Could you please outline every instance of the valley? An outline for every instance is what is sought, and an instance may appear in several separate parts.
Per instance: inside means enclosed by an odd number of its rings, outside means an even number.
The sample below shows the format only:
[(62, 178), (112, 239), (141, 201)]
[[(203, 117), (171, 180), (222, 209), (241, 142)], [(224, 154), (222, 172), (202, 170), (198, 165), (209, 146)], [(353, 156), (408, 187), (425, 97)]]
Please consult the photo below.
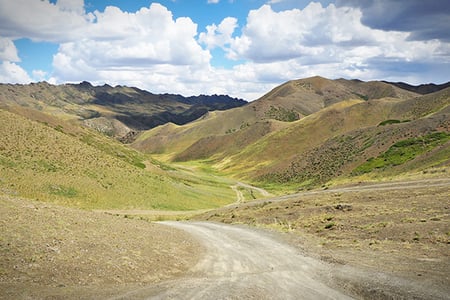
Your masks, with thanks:
[[(52, 298), (140, 299), (178, 297), (204, 299), (213, 296), (258, 298), (282, 296), (312, 298), (320, 297), (377, 299), (384, 298), (447, 299), (449, 293), (450, 193), (450, 89), (445, 85), (414, 86), (378, 81), (332, 80), (318, 76), (286, 82), (259, 99), (248, 103), (225, 96), (184, 97), (177, 95), (156, 95), (131, 87), (93, 86), (87, 82), (56, 86), (45, 83), (25, 85), (0, 85), (0, 231), (0, 299)], [(275, 287), (270, 292), (265, 287), (271, 284)]]

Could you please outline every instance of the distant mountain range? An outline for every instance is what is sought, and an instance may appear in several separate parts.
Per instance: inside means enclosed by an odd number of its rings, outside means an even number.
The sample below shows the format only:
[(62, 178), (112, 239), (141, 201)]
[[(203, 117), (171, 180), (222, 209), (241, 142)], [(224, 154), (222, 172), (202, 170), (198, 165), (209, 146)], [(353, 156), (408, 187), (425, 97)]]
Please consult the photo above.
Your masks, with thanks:
[(398, 82), (385, 82), (391, 84), (403, 89), (417, 93), (422, 94), (426, 94), (436, 92), (446, 88), (450, 87), (450, 82), (438, 85), (433, 83), (417, 85), (417, 86), (406, 84), (408, 83)]
[[(432, 172), (450, 166), (450, 83), (439, 85), (430, 84), (417, 86), (399, 83), (337, 79), (331, 80), (321, 77), (313, 77), (285, 82), (256, 101), (250, 102), (221, 95), (189, 97), (169, 94), (158, 95), (135, 88), (120, 86), (112, 87), (108, 85), (94, 87), (88, 81), (78, 84), (52, 85), (44, 82), (25, 85), (0, 84), (0, 112), (11, 120), (18, 114), (22, 123), (26, 120), (28, 131), (33, 121), (41, 124), (36, 134), (42, 136), (41, 144), (57, 145), (57, 141), (45, 142), (52, 132), (40, 127), (50, 127), (65, 134), (64, 145), (69, 148), (73, 138), (77, 147), (97, 145), (97, 149), (137, 167), (145, 167), (142, 157), (136, 162), (133, 157), (149, 154), (167, 163), (186, 161), (200, 161), (219, 173), (273, 189), (293, 190), (318, 186), (339, 178), (353, 180), (358, 178), (392, 176), (417, 172)], [(128, 144), (139, 152), (123, 155), (117, 145), (99, 137), (98, 132)], [(37, 164), (37, 168), (59, 168), (58, 163), (47, 163), (45, 158), (26, 148), (36, 156), (25, 165)], [(8, 130), (2, 134), (10, 136), (10, 140), (18, 142), (25, 129), (8, 125)], [(10, 168), (22, 162), (10, 161), (9, 156), (15, 148), (2, 146), (8, 151), (5, 157), (0, 157), (0, 165)], [(82, 150), (67, 150), (73, 154)], [(86, 133), (86, 128), (97, 130)], [(63, 165), (71, 164), (64, 158)]]
[(60, 116), (66, 118), (77, 119), (85, 125), (126, 142), (131, 140), (137, 132), (155, 127), (170, 122), (181, 125), (197, 119), (209, 111), (218, 110), (224, 110), (245, 105), (246, 101), (224, 95), (205, 95), (186, 97), (174, 94), (154, 94), (137, 88), (121, 86), (112, 87), (108, 85), (98, 86), (93, 86), (88, 82), (83, 82), (76, 84), (52, 85), (44, 82), (25, 85), (0, 84), (0, 104), (12, 106), (17, 105), (30, 108)]

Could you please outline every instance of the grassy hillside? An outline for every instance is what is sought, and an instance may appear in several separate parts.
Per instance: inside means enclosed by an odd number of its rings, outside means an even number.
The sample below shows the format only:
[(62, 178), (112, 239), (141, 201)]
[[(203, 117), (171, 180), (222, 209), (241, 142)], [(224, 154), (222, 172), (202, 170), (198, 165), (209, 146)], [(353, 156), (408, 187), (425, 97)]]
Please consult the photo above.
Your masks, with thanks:
[(257, 117), (248, 106), (246, 106), (224, 111), (211, 112), (199, 119), (186, 125), (180, 126), (173, 124), (167, 124), (142, 133), (132, 145), (135, 148), (142, 151), (152, 153), (164, 153), (168, 158), (173, 158), (178, 154), (185, 150), (197, 141), (203, 138), (211, 136), (221, 136), (233, 133), (258, 121)]
[[(211, 114), (195, 122), (182, 126), (168, 125), (154, 129), (140, 136), (135, 146), (140, 149), (159, 153), (163, 159), (185, 161), (199, 160), (230, 176), (264, 185), (268, 188), (294, 190), (300, 188), (320, 185), (337, 177), (354, 176), (359, 173), (353, 171), (368, 160), (376, 159), (396, 143), (409, 139), (425, 139), (435, 132), (449, 133), (447, 120), (450, 100), (450, 88), (429, 95), (419, 96), (385, 83), (340, 80), (332, 81), (316, 77), (303, 80), (289, 82), (272, 91), (258, 101), (237, 109)], [(383, 168), (374, 168), (369, 172), (376, 176), (420, 171), (443, 162), (448, 154), (447, 138), (443, 137), (440, 141), (416, 151), (414, 157), (399, 164), (388, 164)], [(298, 120), (280, 121), (267, 114), (262, 119), (261, 108), (266, 107), (272, 114), (288, 112), (287, 104), (296, 102), (300, 105), (309, 103), (323, 108)], [(284, 110), (274, 109), (274, 103), (283, 103)], [(347, 97), (356, 97), (360, 99), (341, 100)], [(324, 101), (334, 96), (335, 100)], [(369, 98), (384, 97), (379, 99)]]
[[(383, 99), (364, 102), (342, 102), (296, 122), (287, 128), (265, 137), (228, 159), (226, 163), (217, 165), (230, 174), (270, 185), (274, 183), (296, 187), (319, 185), (339, 176), (357, 175), (363, 170), (376, 176), (400, 174), (406, 172), (422, 171), (429, 167), (437, 166), (441, 164), (449, 164), (449, 150), (448, 135), (450, 131), (448, 109), (450, 102), (450, 90), (444, 90), (435, 94), (406, 100), (392, 99)], [(395, 155), (390, 147), (396, 147), (397, 151)], [(409, 144), (413, 145), (409, 150)]]
[(54, 127), (49, 123), (39, 123), (0, 109), (0, 191), (4, 194), (53, 202), (71, 206), (86, 208), (117, 208), (128, 209), (137, 208), (182, 210), (215, 207), (234, 201), (235, 193), (229, 188), (230, 182), (217, 177), (196, 175), (191, 171), (170, 170), (170, 172), (164, 171), (165, 165), (156, 165), (147, 157), (111, 139), (91, 131), (71, 126), (61, 121)]
[(358, 128), (376, 125), (387, 116), (389, 109), (397, 100), (374, 100), (370, 102), (366, 102), (361, 100), (353, 100), (338, 103), (293, 123), (288, 127), (263, 138), (232, 157), (227, 164), (221, 166), (223, 169), (232, 174), (239, 174), (249, 179), (262, 176), (265, 173), (270, 173), (280, 169), (288, 167), (291, 161), (296, 157), (322, 144), (329, 138)]
[(216, 159), (221, 159), (232, 152), (237, 153), (256, 140), (268, 134), (289, 126), (289, 123), (296, 121), (332, 105), (350, 100), (364, 101), (386, 97), (393, 97), (400, 99), (417, 96), (417, 94), (400, 89), (387, 83), (338, 80), (331, 80), (320, 77), (313, 77), (304, 79), (290, 81), (274, 89), (259, 99), (244, 106), (223, 112), (212, 113), (198, 120), (180, 127), (170, 124), (142, 133), (132, 146), (144, 152), (164, 154), (164, 158), (168, 160), (187, 160), (202, 159), (213, 154)]
[(157, 95), (137, 88), (122, 86), (112, 87), (108, 85), (94, 86), (87, 82), (76, 84), (52, 85), (44, 82), (26, 85), (14, 84), (0, 84), (0, 105), (9, 107), (14, 106), (26, 107), (63, 118), (76, 120), (84, 125), (128, 143), (133, 140), (137, 132), (170, 122), (182, 124), (195, 120), (209, 111), (216, 110), (223, 110), (244, 105), (245, 101), (224, 95), (215, 95), (209, 96), (205, 95), (186, 97), (180, 95), (168, 94)]

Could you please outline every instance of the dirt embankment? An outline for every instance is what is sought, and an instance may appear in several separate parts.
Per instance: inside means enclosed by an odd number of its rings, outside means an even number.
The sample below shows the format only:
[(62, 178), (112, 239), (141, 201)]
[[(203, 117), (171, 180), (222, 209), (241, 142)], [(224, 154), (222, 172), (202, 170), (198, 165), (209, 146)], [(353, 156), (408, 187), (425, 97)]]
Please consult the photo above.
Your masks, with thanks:
[(183, 273), (196, 263), (202, 247), (186, 233), (176, 229), (140, 220), (134, 220), (124, 217), (66, 208), (35, 201), (26, 200), (0, 195), (0, 298), (10, 299), (75, 298), (92, 298), (101, 299), (115, 294), (121, 291), (175, 277)]

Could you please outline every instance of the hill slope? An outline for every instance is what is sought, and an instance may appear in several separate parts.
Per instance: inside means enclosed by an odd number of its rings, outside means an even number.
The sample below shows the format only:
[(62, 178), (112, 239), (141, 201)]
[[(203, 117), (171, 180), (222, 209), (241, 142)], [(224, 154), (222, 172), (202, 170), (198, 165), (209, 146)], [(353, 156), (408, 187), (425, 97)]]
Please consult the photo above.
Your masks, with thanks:
[(164, 171), (165, 166), (156, 164), (148, 157), (94, 131), (78, 127), (44, 114), (33, 112), (33, 118), (42, 118), (40, 123), (0, 109), (0, 192), (4, 194), (47, 201), (84, 208), (115, 208), (130, 209), (135, 208), (184, 210), (219, 206), (233, 201), (234, 194), (229, 187), (229, 182), (209, 178), (205, 182), (201, 177), (186, 171), (178, 171), (174, 169), (170, 172)]
[[(415, 171), (442, 164), (448, 165), (448, 148), (450, 88), (422, 96), (382, 82), (363, 82), (355, 80), (329, 80), (317, 77), (289, 82), (275, 89), (260, 99), (245, 106), (218, 113), (210, 114), (185, 126), (165, 125), (146, 132), (139, 137), (133, 146), (142, 150), (161, 154), (162, 158), (179, 161), (204, 160), (220, 171), (237, 178), (267, 185), (274, 183), (296, 186), (308, 186), (321, 184), (339, 176), (361, 175), (357, 168), (368, 160), (376, 160), (378, 156), (389, 155), (389, 149), (397, 143), (406, 140), (418, 147), (409, 159), (371, 169), (369, 173), (397, 174)], [(298, 117), (289, 120), (290, 112)], [(420, 140), (424, 141), (422, 146), (418, 146)]]
[(113, 87), (106, 85), (93, 87), (89, 82), (83, 82), (79, 84), (52, 85), (45, 82), (22, 85), (0, 84), (0, 104), (8, 107), (17, 105), (30, 108), (68, 119), (79, 120), (85, 125), (108, 135), (116, 137), (126, 142), (131, 140), (137, 131), (149, 129), (168, 122), (173, 122), (177, 124), (184, 124), (194, 120), (212, 110), (222, 110), (245, 105), (245, 101), (222, 95), (184, 97), (180, 95), (166, 94), (159, 95), (135, 88), (120, 86)]
[[(265, 182), (291, 183), (295, 185), (315, 185), (324, 183), (338, 176), (345, 176), (361, 174), (356, 168), (371, 160), (394, 159), (391, 163), (381, 164), (369, 169), (362, 173), (373, 173), (396, 174), (420, 170), (434, 166), (450, 164), (450, 150), (449, 146), (450, 128), (450, 88), (434, 94), (407, 100), (376, 100), (345, 105), (342, 103), (323, 110), (293, 124), (289, 127), (266, 137), (249, 146), (237, 154), (226, 159), (226, 163), (219, 163), (218, 167), (232, 174), (238, 174), (242, 178)], [(393, 153), (391, 147), (397, 147), (397, 154)]]
[(196, 264), (202, 247), (186, 233), (158, 224), (127, 218), (63, 207), (56, 205), (9, 196), (0, 195), (0, 229), (2, 233), (0, 251), (0, 287), (2, 299), (107, 299), (134, 289), (138, 285), (155, 283), (165, 279), (178, 276)]
[[(205, 148), (213, 148), (217, 152), (229, 152), (228, 144), (216, 140), (222, 139), (231, 140), (239, 140), (238, 144), (245, 146), (254, 141), (254, 137), (261, 137), (269, 133), (288, 126), (288, 122), (293, 122), (329, 106), (349, 99), (368, 100), (383, 97), (395, 97), (401, 99), (409, 98), (418, 95), (381, 82), (369, 82), (338, 80), (331, 80), (320, 77), (313, 77), (304, 79), (290, 81), (274, 89), (259, 99), (244, 106), (226, 111), (212, 113), (201, 119), (181, 127), (168, 124), (143, 133), (133, 145), (137, 149), (152, 153), (166, 153), (171, 159), (180, 160), (202, 158), (206, 154), (189, 148), (198, 142)], [(181, 153), (187, 149), (187, 153)], [(242, 146), (235, 149), (240, 150)], [(218, 144), (223, 144), (219, 148)], [(196, 157), (195, 153), (200, 153)], [(232, 135), (231, 139), (228, 135)]]

